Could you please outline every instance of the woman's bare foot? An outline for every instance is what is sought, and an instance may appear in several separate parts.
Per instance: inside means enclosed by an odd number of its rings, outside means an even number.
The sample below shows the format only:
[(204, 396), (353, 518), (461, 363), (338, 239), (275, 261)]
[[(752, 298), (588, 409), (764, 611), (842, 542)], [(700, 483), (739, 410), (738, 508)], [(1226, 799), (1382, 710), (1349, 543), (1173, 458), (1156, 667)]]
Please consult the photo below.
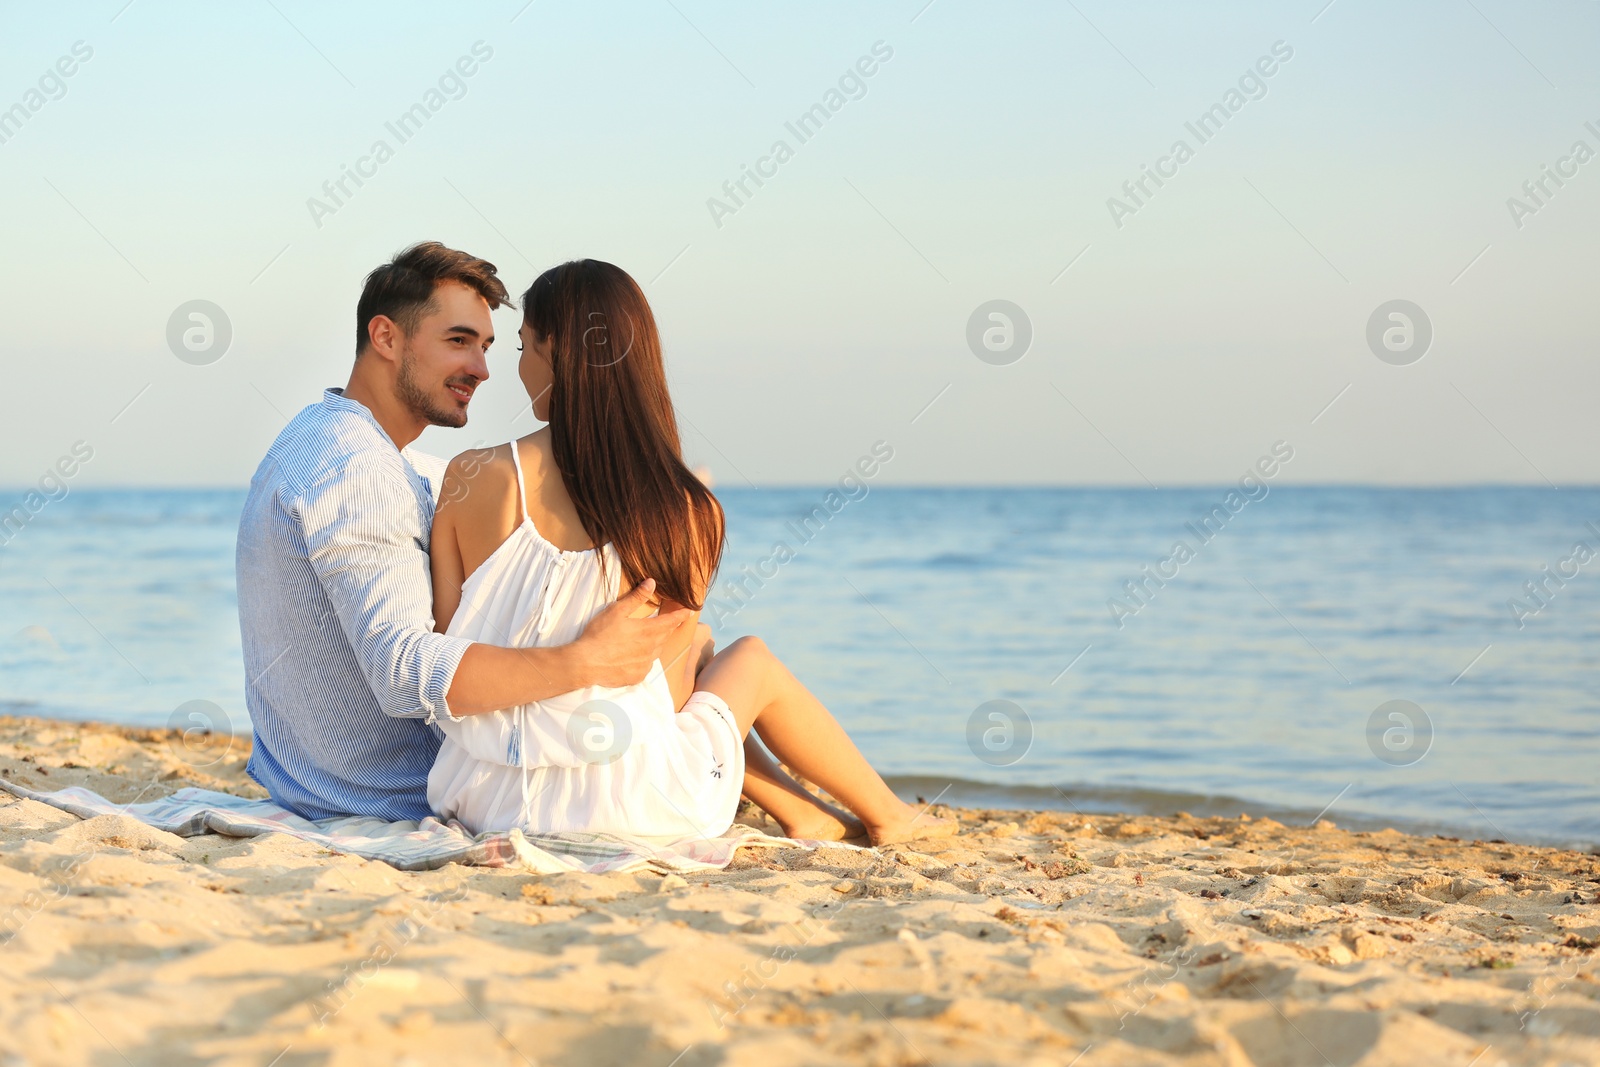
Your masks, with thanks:
[(858, 819), (848, 813), (817, 801), (804, 813), (795, 816), (786, 821), (775, 817), (785, 836), (793, 839), (823, 841), (839, 841), (868, 836), (867, 827)]
[(922, 809), (915, 808), (902, 802), (900, 816), (884, 823), (868, 825), (867, 829), (873, 846), (878, 846), (921, 839), (949, 836), (959, 832), (959, 823), (955, 820), (935, 816)]

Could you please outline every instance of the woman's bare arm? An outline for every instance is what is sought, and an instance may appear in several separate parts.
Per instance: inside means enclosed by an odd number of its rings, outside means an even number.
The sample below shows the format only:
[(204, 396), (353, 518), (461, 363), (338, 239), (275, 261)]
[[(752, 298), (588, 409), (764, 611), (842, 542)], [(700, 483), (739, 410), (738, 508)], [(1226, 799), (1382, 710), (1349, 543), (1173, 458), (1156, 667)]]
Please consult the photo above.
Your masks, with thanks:
[[(673, 696), (675, 710), (681, 711), (688, 698), (696, 690), (695, 681), (701, 669), (712, 657), (714, 646), (710, 626), (698, 622), (701, 614), (697, 610), (694, 614), (695, 625), (686, 627), (664, 648), (662, 662)], [(707, 603), (713, 576), (708, 567), (697, 567), (693, 578), (694, 592), (702, 606)], [(685, 610), (684, 605), (666, 600), (661, 606), (661, 611)], [(688, 519), (692, 543), (698, 523), (691, 507)]]
[(676, 711), (681, 709), (697, 687), (695, 682), (700, 672), (714, 656), (715, 648), (710, 626), (697, 622), (685, 653), (677, 664), (668, 666), (669, 681), (672, 685)]
[[(442, 505), (436, 514), (431, 536), (430, 555), (434, 602), (434, 627), (436, 632), (446, 632), (460, 602), (465, 575), (455, 529), (455, 509)], [(447, 472), (445, 486), (450, 486), (450, 476)]]
[[(709, 639), (709, 628), (698, 624), (699, 612), (694, 612), (690, 617), (695, 624), (684, 626), (663, 647), (661, 662), (672, 693), (675, 710), (681, 710), (693, 690), (693, 683), (699, 662), (698, 645), (703, 644), (699, 634), (703, 630)], [(661, 612), (684, 610), (681, 605), (671, 601), (662, 601)]]
[(465, 578), (509, 536), (518, 523), (515, 468), (506, 445), (488, 448), (472, 449), (455, 456), (447, 465), (435, 512), (430, 552), (433, 582), (435, 629), (445, 633), (459, 605)]

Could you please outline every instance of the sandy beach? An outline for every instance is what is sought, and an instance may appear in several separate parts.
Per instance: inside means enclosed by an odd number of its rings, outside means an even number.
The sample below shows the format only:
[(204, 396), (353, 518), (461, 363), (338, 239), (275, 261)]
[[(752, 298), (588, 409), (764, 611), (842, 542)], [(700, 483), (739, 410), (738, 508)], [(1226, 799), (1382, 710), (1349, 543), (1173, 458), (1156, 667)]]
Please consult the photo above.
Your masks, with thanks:
[[(459, 866), (411, 874), (285, 838), (174, 837), (118, 815), (82, 820), (45, 805), (0, 795), (0, 919), (5, 929), (0, 1064), (677, 1064), (910, 1064), (1467, 1065), (1600, 1064), (1600, 855), (1493, 842), (1285, 826), (1271, 820), (955, 810), (964, 830), (958, 838), (879, 850), (745, 849), (723, 873), (550, 876)], [(172, 733), (14, 718), (0, 720), (0, 773), (37, 791), (81, 784), (121, 803), (189, 785), (261, 796), (243, 773), (247, 741), (200, 769)]]

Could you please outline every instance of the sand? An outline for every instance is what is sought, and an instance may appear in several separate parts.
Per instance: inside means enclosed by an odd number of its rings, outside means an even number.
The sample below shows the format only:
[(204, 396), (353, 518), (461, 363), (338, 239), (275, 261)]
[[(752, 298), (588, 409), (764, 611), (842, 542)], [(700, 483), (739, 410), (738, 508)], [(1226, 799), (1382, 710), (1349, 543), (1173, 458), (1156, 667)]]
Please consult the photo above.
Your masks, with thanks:
[[(727, 871), (685, 877), (654, 874), (534, 876), (513, 870), (458, 867), (409, 874), (277, 836), (177, 838), (118, 815), (82, 821), (46, 805), (0, 797), (0, 1005), (0, 1064), (634, 1064), (677, 1065), (905, 1064), (1468, 1065), (1600, 1063), (1600, 856), (1538, 847), (1285, 825), (1269, 820), (953, 810), (965, 829), (956, 839), (879, 850), (745, 850)], [(168, 732), (0, 718), (0, 773), (38, 790), (80, 783), (121, 802), (190, 785), (261, 795), (242, 774), (245, 742), (203, 769)]]

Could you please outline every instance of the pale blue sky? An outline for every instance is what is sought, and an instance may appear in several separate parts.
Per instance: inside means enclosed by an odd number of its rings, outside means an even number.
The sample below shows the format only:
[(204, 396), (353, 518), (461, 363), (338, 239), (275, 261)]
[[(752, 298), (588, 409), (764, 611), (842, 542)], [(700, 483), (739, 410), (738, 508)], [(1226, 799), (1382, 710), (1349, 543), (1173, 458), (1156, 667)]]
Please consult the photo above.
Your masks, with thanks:
[[(1587, 164), (1517, 229), (1505, 201), (1582, 139), (1598, 151), (1600, 4), (1507, 2), (1227, 4), (813, 4), (783, 8), (686, 0), (564, 5), (544, 0), (412, 9), (283, 1), (222, 5), (112, 3), (0, 9), (0, 109), (18, 103), (78, 40), (94, 55), (0, 147), (0, 233), (7, 389), (0, 400), (0, 485), (27, 484), (82, 438), (96, 449), (78, 483), (243, 485), (285, 418), (348, 373), (355, 300), (363, 273), (405, 244), (434, 237), (494, 260), (515, 292), (550, 263), (586, 254), (620, 263), (644, 284), (662, 324), (688, 451), (728, 485), (828, 482), (880, 438), (897, 449), (882, 483), (1180, 484), (1231, 481), (1279, 438), (1296, 447), (1286, 481), (1591, 483), (1600, 479), (1594, 316), (1600, 159)], [(497, 319), (503, 338), (467, 430), (424, 437), (441, 454), (532, 429), (513, 371), (515, 312)], [(1410, 367), (1379, 362), (1363, 341), (1369, 313), (1395, 297), (1421, 304), (1435, 325), (1431, 351)], [(995, 297), (1021, 305), (1034, 325), (1031, 351), (1009, 367), (981, 363), (964, 340), (969, 314)], [(192, 298), (220, 304), (234, 327), (228, 354), (208, 367), (180, 362), (164, 340), (168, 315)], [(1280, 40), (1294, 56), (1203, 146), (1184, 129)], [(808, 144), (784, 130), (880, 40), (894, 53)], [(384, 129), (481, 40), (494, 54), (404, 146)], [(1182, 136), (1196, 155), (1119, 230), (1106, 201)], [(736, 214), (715, 225), (705, 202), (782, 137), (796, 152)], [(337, 213), (314, 224), (306, 202), (382, 137), (397, 150)]]

